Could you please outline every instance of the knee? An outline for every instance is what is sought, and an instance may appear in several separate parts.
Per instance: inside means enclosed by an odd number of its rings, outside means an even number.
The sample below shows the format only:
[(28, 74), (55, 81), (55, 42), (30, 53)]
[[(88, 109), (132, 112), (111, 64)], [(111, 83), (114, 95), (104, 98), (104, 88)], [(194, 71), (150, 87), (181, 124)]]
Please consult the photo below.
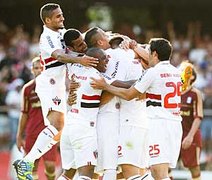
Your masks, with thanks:
[(56, 179), (55, 178), (55, 174), (56, 176), (55, 171), (55, 163), (53, 162), (46, 162), (45, 165), (45, 175), (46, 175), (48, 180)]

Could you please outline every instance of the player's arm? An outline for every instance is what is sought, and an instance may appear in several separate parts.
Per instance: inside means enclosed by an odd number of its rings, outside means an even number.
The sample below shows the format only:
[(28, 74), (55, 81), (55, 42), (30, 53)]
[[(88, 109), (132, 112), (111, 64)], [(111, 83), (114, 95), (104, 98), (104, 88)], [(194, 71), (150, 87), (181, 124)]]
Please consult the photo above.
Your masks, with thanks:
[(196, 109), (194, 109), (195, 115), (194, 113), (194, 117), (195, 117), (190, 130), (188, 134), (184, 139), (182, 143), (182, 148), (185, 149), (189, 148), (191, 145), (192, 144), (195, 133), (196, 133), (200, 126), (202, 118), (203, 118), (203, 103), (201, 95), (199, 91), (197, 90), (196, 89), (197, 95), (197, 100), (194, 102), (196, 103), (194, 107), (196, 107)]
[(24, 147), (24, 142), (25, 144), (24, 138), (24, 134), (27, 123), (28, 117), (28, 111), (27, 107), (29, 107), (29, 103), (28, 98), (24, 95), (25, 93), (25, 88), (23, 88), (22, 91), (22, 95), (21, 108), (21, 112), (19, 118), (19, 122), (17, 132), (16, 139), (16, 143), (19, 150), (20, 151), (21, 151), (21, 147)]
[(93, 78), (90, 78), (94, 81), (91, 82), (91, 86), (96, 89), (101, 89), (109, 92), (126, 100), (130, 100), (137, 97), (139, 95), (139, 91), (138, 91), (132, 86), (128, 89), (115, 87), (115, 86), (107, 84), (105, 80), (104, 79), (104, 78), (97, 79)]
[(73, 56), (75, 55), (65, 53), (64, 50), (60, 49), (56, 49), (58, 50), (53, 51), (51, 55), (54, 58), (61, 62), (66, 63), (78, 63), (85, 66), (93, 66), (95, 67), (97, 65), (98, 61), (97, 59), (89, 56), (83, 55), (85, 56)]
[[(135, 82), (137, 80), (125, 81), (116, 80), (110, 84), (116, 87), (126, 88), (130, 88)], [(107, 91), (103, 91), (101, 97), (101, 103), (99, 104), (103, 105), (109, 102), (114, 96), (114, 95)]]

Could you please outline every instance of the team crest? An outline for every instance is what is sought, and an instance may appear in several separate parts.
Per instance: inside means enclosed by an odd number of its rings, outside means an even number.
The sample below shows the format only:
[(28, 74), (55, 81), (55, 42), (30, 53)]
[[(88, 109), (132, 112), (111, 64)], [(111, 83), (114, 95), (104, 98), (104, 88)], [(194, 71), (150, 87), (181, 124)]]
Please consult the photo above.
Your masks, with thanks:
[(55, 81), (52, 77), (50, 80), (50, 84), (54, 85), (55, 83)]
[(61, 101), (61, 98), (60, 100), (57, 96), (53, 99), (51, 100), (53, 101), (55, 105), (60, 105)]

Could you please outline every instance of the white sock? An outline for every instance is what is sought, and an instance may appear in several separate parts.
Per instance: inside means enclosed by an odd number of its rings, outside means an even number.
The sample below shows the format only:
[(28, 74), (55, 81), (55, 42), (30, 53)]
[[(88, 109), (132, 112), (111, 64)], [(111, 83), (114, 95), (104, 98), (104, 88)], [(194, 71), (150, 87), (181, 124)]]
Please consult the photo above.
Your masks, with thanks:
[(58, 180), (72, 180), (70, 179), (64, 175), (63, 174), (59, 176), (60, 177), (56, 179)]
[(102, 180), (116, 180), (117, 174), (116, 170), (114, 169), (108, 169), (104, 171), (103, 178)]
[(91, 178), (87, 176), (80, 176), (76, 179), (79, 180), (91, 180)]
[(128, 178), (127, 180), (143, 180), (147, 179), (148, 175), (149, 174), (146, 174), (142, 176), (140, 175), (135, 175)]
[(35, 163), (33, 162), (37, 159), (38, 159), (44, 154), (52, 148), (52, 146), (56, 144), (58, 142), (53, 139), (56, 134), (58, 134), (58, 130), (53, 126), (51, 125), (49, 125), (41, 131), (36, 140), (36, 141), (33, 146), (29, 153), (24, 157), (24, 160)]

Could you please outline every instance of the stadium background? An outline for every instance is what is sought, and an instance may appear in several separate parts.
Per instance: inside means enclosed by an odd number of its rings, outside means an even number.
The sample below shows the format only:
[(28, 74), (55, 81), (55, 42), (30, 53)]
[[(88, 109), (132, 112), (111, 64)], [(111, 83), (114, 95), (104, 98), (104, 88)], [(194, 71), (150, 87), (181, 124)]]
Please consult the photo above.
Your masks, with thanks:
[[(39, 10), (41, 6), (47, 2), (54, 2), (60, 4), (64, 12), (66, 28), (77, 28), (83, 32), (92, 26), (99, 26), (106, 30), (110, 30), (125, 34), (141, 43), (147, 43), (151, 37), (163, 37), (167, 38), (172, 42), (174, 49), (172, 63), (177, 66), (182, 60), (189, 59), (194, 63), (198, 71), (198, 77), (196, 85), (203, 93), (204, 101), (204, 108), (205, 116), (202, 123), (202, 128), (204, 148), (201, 159), (201, 166), (208, 178), (212, 174), (207, 172), (212, 170), (212, 35), (212, 25), (210, 17), (211, 13), (212, 1), (208, 0), (133, 0), (100, 0), (96, 1), (92, 0), (54, 0), (50, 1), (40, 0), (1, 0), (0, 3), (0, 160), (0, 180), (6, 180), (9, 171), (8, 166), (10, 155), (10, 137), (12, 133), (10, 126), (8, 115), (12, 108), (6, 102), (6, 98), (9, 92), (14, 91), (16, 85), (14, 80), (21, 79), (26, 82), (32, 78), (30, 74), (30, 61), (38, 52), (38, 40), (42, 27), (42, 23), (39, 17)], [(177, 174), (175, 175), (182, 178), (189, 176), (187, 172), (183, 170), (179, 162)]]

